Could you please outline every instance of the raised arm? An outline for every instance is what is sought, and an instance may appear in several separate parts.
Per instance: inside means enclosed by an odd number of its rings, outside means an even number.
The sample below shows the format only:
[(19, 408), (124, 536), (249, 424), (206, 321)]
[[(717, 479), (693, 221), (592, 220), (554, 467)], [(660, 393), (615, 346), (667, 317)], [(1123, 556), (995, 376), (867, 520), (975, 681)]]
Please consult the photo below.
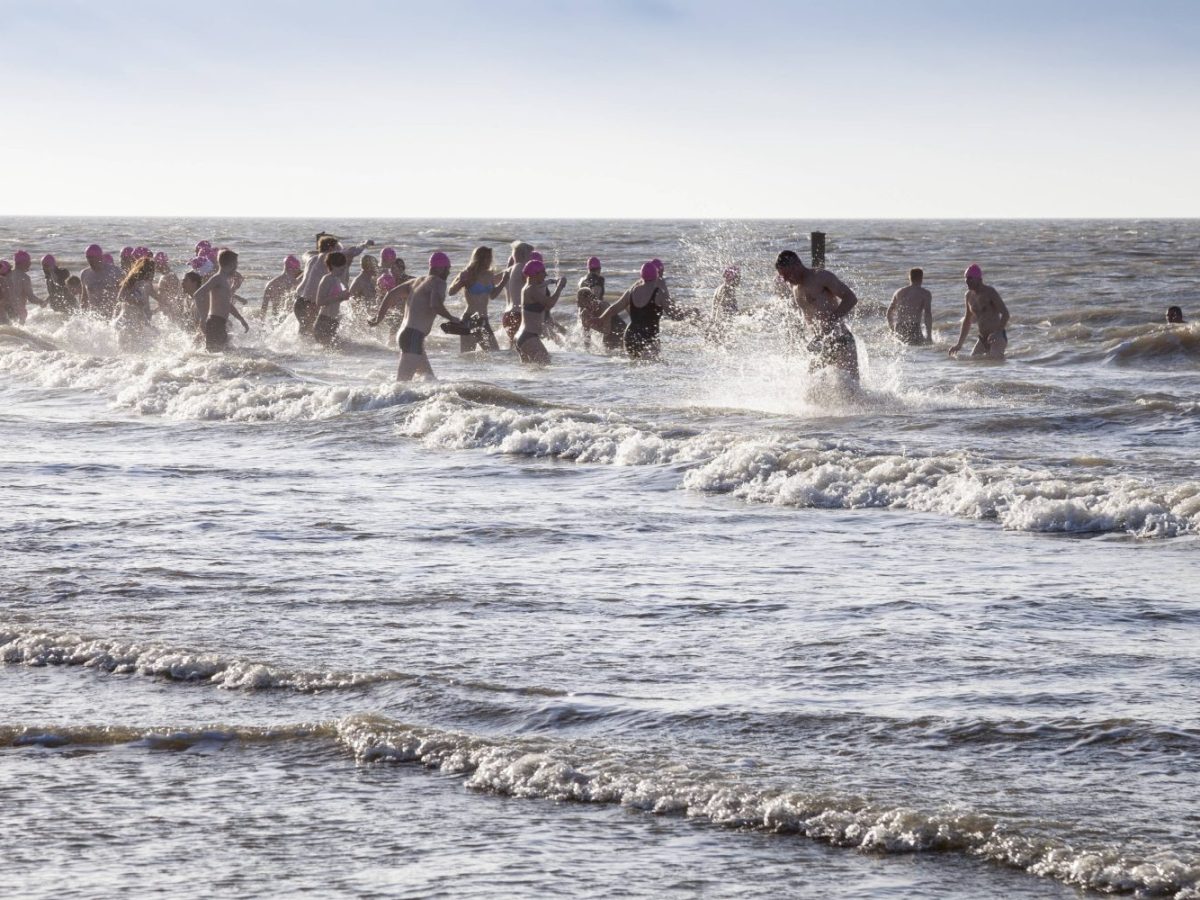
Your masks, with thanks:
[(566, 280), (564, 277), (560, 277), (557, 282), (557, 286), (554, 292), (548, 296), (547, 309), (548, 310), (554, 307), (560, 298), (566, 285)]
[(499, 282), (495, 284), (490, 294), (490, 299), (494, 300), (505, 290), (512, 270), (506, 269), (500, 278)]

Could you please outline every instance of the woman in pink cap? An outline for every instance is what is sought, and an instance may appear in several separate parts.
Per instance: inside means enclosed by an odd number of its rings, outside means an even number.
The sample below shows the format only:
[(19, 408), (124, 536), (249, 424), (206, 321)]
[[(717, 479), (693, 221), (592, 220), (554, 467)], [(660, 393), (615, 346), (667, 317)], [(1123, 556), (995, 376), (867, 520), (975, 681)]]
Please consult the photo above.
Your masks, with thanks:
[(530, 259), (521, 271), (527, 281), (521, 295), (521, 322), (515, 336), (515, 346), (523, 363), (545, 365), (550, 363), (550, 355), (542, 340), (551, 311), (560, 297), (567, 280), (560, 278), (553, 294), (546, 285), (546, 267), (541, 259)]
[(282, 272), (269, 281), (265, 288), (259, 312), (262, 318), (278, 319), (281, 312), (287, 311), (289, 301), (300, 281), (303, 266), (297, 257), (290, 254), (284, 258)]
[(614, 303), (604, 311), (603, 317), (606, 321), (620, 312), (628, 310), (630, 321), (623, 340), (627, 354), (633, 359), (657, 359), (660, 348), (660, 324), (662, 316), (669, 304), (669, 296), (660, 281), (661, 269), (653, 261), (644, 263), (640, 270), (641, 279), (633, 285)]

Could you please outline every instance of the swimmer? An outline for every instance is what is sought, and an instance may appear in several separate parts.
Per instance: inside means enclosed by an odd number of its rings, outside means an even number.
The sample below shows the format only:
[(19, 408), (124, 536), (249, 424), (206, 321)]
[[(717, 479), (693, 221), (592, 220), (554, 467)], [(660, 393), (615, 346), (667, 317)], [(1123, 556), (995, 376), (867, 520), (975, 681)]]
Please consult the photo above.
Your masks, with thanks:
[(321, 346), (330, 347), (335, 343), (340, 321), (340, 307), (342, 302), (350, 298), (350, 292), (345, 283), (349, 262), (345, 254), (340, 251), (335, 251), (327, 255), (325, 262), (327, 273), (320, 281), (314, 303), (318, 312), (312, 330), (313, 336)]
[(1009, 311), (996, 290), (983, 282), (982, 270), (978, 264), (972, 264), (966, 271), (964, 276), (967, 286), (964, 315), (958, 341), (949, 351), (950, 356), (957, 356), (965, 342), (973, 322), (977, 323), (979, 337), (972, 351), (972, 356), (998, 360), (1003, 360), (1007, 344), (1006, 327), (1010, 319)]
[(1166, 312), (1166, 322), (1169, 324), (1186, 324), (1181, 307), (1177, 306), (1170, 306)]
[(56, 258), (52, 254), (47, 254), (42, 257), (41, 263), (47, 294), (46, 303), (52, 310), (62, 313), (69, 313), (74, 311), (76, 304), (67, 287), (67, 280), (71, 277), (69, 271), (58, 266)]
[[(612, 317), (606, 324), (601, 321), (601, 316), (605, 307), (606, 280), (602, 273), (602, 264), (598, 257), (592, 256), (587, 261), (588, 273), (580, 279), (576, 302), (578, 307), (585, 345), (590, 348), (591, 332), (596, 331), (602, 335), (604, 347), (609, 350), (621, 348), (627, 323), (619, 316)], [(592, 299), (582, 299), (586, 290)]]
[(723, 282), (714, 293), (712, 312), (713, 320), (719, 320), (734, 315), (738, 312), (737, 289), (740, 285), (741, 275), (740, 266), (730, 266), (725, 269), (723, 275)]
[(453, 322), (461, 324), (446, 308), (447, 279), (451, 265), (449, 257), (439, 250), (430, 257), (428, 275), (418, 279), (412, 286), (398, 340), (401, 353), (397, 376), (397, 381), (406, 382), (418, 376), (436, 380), (425, 351), (424, 343), (433, 325), (436, 316), (441, 316)]
[(80, 274), (83, 291), (81, 304), (83, 309), (94, 311), (105, 317), (111, 316), (119, 283), (119, 274), (110, 257), (106, 257), (99, 245), (93, 243), (85, 251), (87, 266)]
[(206, 349), (210, 352), (223, 351), (229, 342), (227, 319), (232, 316), (242, 323), (245, 332), (249, 332), (249, 325), (234, 306), (234, 285), (237, 272), (238, 256), (233, 250), (225, 249), (218, 253), (218, 270), (197, 289), (193, 297), (198, 314), (203, 323), (203, 332)]
[(399, 284), (390, 272), (385, 272), (377, 282), (377, 289), (379, 293), (380, 305), (375, 316), (368, 320), (368, 326), (376, 327), (387, 318), (389, 322), (389, 333), (386, 344), (394, 343), (405, 313), (406, 304), (411, 295), (416, 280), (410, 278)]
[(19, 250), (14, 254), (13, 269), (9, 276), (10, 300), (10, 307), (19, 313), (21, 323), (25, 321), (29, 304), (38, 305), (43, 305), (43, 301), (34, 294), (31, 278), (28, 273), (32, 264), (32, 257), (26, 250)]
[(640, 271), (641, 279), (633, 285), (614, 303), (602, 313), (602, 319), (608, 322), (618, 313), (628, 309), (630, 320), (624, 335), (624, 344), (627, 354), (634, 359), (657, 359), (660, 348), (660, 322), (669, 301), (666, 290), (660, 282), (660, 268), (652, 261), (643, 264)]
[(301, 261), (293, 255), (289, 255), (283, 260), (283, 272), (269, 281), (265, 288), (259, 312), (262, 317), (277, 318), (286, 307), (287, 299), (291, 297), (299, 283), (302, 270)]
[(155, 274), (153, 261), (146, 258), (139, 258), (134, 260), (119, 287), (115, 312), (112, 321), (119, 334), (119, 345), (122, 350), (130, 350), (142, 348), (153, 333), (151, 299), (155, 294), (153, 279)]
[(520, 324), (521, 295), (525, 284), (523, 269), (535, 251), (533, 245), (520, 241), (514, 241), (511, 245), (512, 251), (506, 273), (506, 304), (501, 320), (501, 324), (509, 339), (510, 347), (515, 346), (515, 336)]
[(162, 312), (177, 323), (186, 325), (190, 322), (190, 315), (185, 306), (179, 278), (172, 270), (168, 256), (163, 251), (153, 255), (154, 270), (157, 276), (154, 287), (156, 296)]
[(932, 344), (932, 328), (931, 293), (923, 287), (923, 268), (912, 268), (909, 272), (909, 285), (896, 291), (893, 296), (887, 312), (888, 326), (896, 337), (906, 344), (915, 345)]
[[(81, 280), (77, 275), (68, 275), (65, 280), (65, 287), (71, 299), (71, 307), (72, 311), (80, 308), (82, 303), (83, 287)], [(66, 272), (64, 268), (57, 271)]]
[(857, 383), (859, 376), (856, 343), (845, 322), (845, 318), (858, 302), (855, 293), (828, 270), (807, 268), (793, 251), (785, 250), (776, 259), (776, 271), (791, 288), (793, 308), (801, 315), (812, 336), (807, 346), (814, 368), (834, 367), (842, 371)]
[(0, 324), (9, 324), (16, 321), (23, 325), (26, 317), (18, 314), (14, 298), (14, 292), (11, 285), (10, 278), (13, 268), (11, 263), (7, 260), (0, 260)]
[(122, 279), (127, 275), (133, 264), (134, 260), (134, 247), (127, 246), (121, 249), (120, 258), (120, 266), (122, 275)]
[(360, 264), (361, 268), (360, 273), (350, 282), (349, 293), (351, 299), (360, 301), (359, 305), (364, 309), (376, 299), (376, 283), (380, 275), (378, 264), (376, 258), (369, 254), (365, 254), (361, 257)]
[(317, 291), (321, 281), (327, 273), (326, 258), (332, 252), (339, 251), (343, 253), (348, 262), (352, 260), (368, 247), (374, 246), (374, 241), (368, 241), (360, 245), (343, 249), (336, 237), (322, 233), (317, 236), (317, 245), (315, 250), (307, 251), (302, 257), (303, 272), (296, 290), (296, 297), (293, 307), (293, 311), (298, 321), (301, 334), (311, 334), (318, 312), (315, 302)]
[(510, 270), (498, 275), (492, 271), (493, 253), (491, 247), (477, 247), (473, 252), (467, 266), (450, 285), (448, 291), (451, 296), (465, 290), (466, 308), (462, 321), (471, 331), (460, 336), (460, 352), (465, 353), (480, 350), (499, 351), (499, 345), (490, 322), (488, 308), (490, 301), (495, 299), (504, 291), (510, 277)]
[(515, 346), (523, 363), (546, 365), (550, 363), (550, 356), (542, 340), (544, 327), (566, 284), (566, 278), (560, 278), (553, 294), (546, 286), (546, 270), (543, 260), (531, 259), (523, 268), (522, 273), (527, 281), (522, 291), (521, 323), (515, 337)]

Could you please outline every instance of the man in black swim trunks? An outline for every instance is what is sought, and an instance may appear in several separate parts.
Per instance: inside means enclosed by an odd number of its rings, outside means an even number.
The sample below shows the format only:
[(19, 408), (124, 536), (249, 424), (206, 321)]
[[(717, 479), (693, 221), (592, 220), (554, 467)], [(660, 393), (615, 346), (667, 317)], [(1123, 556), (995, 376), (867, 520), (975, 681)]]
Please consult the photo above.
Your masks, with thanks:
[(859, 377), (856, 343), (844, 320), (858, 302), (856, 294), (829, 271), (807, 268), (794, 251), (785, 250), (777, 257), (776, 268), (781, 278), (791, 286), (793, 307), (801, 314), (812, 334), (807, 350), (814, 356), (813, 363), (816, 367), (834, 367), (841, 370), (857, 384)]

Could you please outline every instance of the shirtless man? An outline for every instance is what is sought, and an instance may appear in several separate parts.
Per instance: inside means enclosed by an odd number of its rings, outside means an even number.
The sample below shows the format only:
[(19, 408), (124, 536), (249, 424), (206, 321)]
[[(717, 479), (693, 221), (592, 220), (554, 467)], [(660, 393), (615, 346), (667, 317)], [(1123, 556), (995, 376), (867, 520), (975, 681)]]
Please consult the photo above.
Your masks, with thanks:
[(94, 243), (84, 251), (88, 267), (79, 274), (83, 288), (82, 301), (82, 309), (95, 311), (106, 318), (111, 316), (114, 308), (120, 276), (120, 270), (106, 259), (101, 247)]
[(506, 295), (506, 304), (501, 320), (501, 324), (509, 338), (510, 347), (514, 347), (516, 333), (520, 325), (520, 317), (521, 295), (526, 282), (522, 271), (534, 252), (534, 247), (526, 242), (514, 241), (511, 246), (512, 253), (506, 275), (505, 291)]
[(967, 289), (965, 297), (965, 311), (958, 341), (949, 351), (950, 356), (956, 356), (964, 345), (973, 322), (977, 323), (979, 336), (972, 352), (973, 357), (983, 356), (995, 360), (1003, 360), (1007, 344), (1006, 327), (1010, 319), (1009, 311), (996, 290), (983, 282), (982, 270), (978, 264), (973, 264), (964, 272)]
[(432, 328), (436, 316), (441, 316), (453, 322), (460, 322), (446, 310), (447, 280), (451, 264), (448, 256), (439, 250), (430, 257), (428, 275), (416, 280), (411, 289), (398, 339), (401, 352), (397, 377), (397, 381), (409, 381), (419, 375), (433, 380), (435, 377), (424, 349), (424, 342)]
[(551, 311), (559, 299), (566, 284), (566, 278), (559, 278), (555, 291), (551, 293), (546, 284), (546, 269), (543, 261), (531, 259), (523, 268), (522, 273), (527, 281), (522, 291), (521, 322), (515, 337), (515, 345), (522, 362), (543, 365), (549, 364), (550, 356), (542, 340), (542, 335)]
[(363, 254), (360, 263), (361, 269), (359, 274), (353, 279), (349, 287), (351, 299), (362, 301), (364, 306), (373, 302), (376, 296), (376, 283), (380, 273), (375, 257), (369, 254)]
[(285, 259), (282, 273), (269, 281), (264, 290), (260, 312), (260, 316), (275, 318), (285, 306), (287, 300), (294, 292), (299, 283), (302, 270), (301, 261), (293, 255), (288, 255)]
[(65, 313), (73, 312), (74, 300), (67, 287), (67, 281), (70, 276), (69, 271), (57, 266), (57, 262), (54, 256), (46, 253), (41, 260), (41, 264), (47, 292), (46, 305), (56, 312)]
[(14, 321), (24, 324), (24, 316), (18, 316), (14, 300), (14, 294), (11, 284), (12, 264), (7, 260), (0, 260), (0, 324), (8, 324)]
[(316, 249), (305, 253), (303, 257), (303, 273), (296, 291), (296, 300), (294, 306), (294, 312), (299, 323), (301, 334), (311, 334), (318, 312), (315, 302), (316, 294), (321, 281), (328, 272), (325, 262), (327, 255), (338, 250), (344, 254), (348, 262), (352, 260), (368, 247), (374, 246), (374, 241), (370, 240), (361, 245), (343, 249), (336, 237), (322, 233), (318, 237)]
[(10, 300), (10, 308), (18, 314), (21, 322), (26, 320), (28, 304), (43, 305), (43, 301), (34, 294), (31, 279), (28, 273), (31, 267), (32, 261), (31, 255), (26, 250), (18, 250), (14, 255), (13, 270), (9, 276)]
[(932, 330), (931, 293), (923, 287), (923, 271), (920, 267), (909, 270), (909, 285), (896, 291), (887, 312), (887, 319), (890, 330), (903, 342), (912, 345), (932, 344)]
[(793, 251), (784, 250), (777, 258), (776, 269), (781, 278), (792, 288), (792, 307), (801, 315), (811, 334), (807, 349), (813, 356), (813, 367), (834, 367), (840, 369), (857, 384), (859, 377), (856, 342), (845, 323), (845, 318), (858, 302), (854, 292), (829, 271), (807, 268)]
[(241, 323), (245, 331), (249, 331), (248, 324), (238, 311), (234, 303), (235, 277), (237, 272), (238, 256), (233, 250), (225, 249), (218, 254), (218, 270), (196, 290), (193, 298), (203, 322), (203, 331), (206, 349), (210, 352), (222, 351), (228, 344), (227, 318), (231, 315)]

